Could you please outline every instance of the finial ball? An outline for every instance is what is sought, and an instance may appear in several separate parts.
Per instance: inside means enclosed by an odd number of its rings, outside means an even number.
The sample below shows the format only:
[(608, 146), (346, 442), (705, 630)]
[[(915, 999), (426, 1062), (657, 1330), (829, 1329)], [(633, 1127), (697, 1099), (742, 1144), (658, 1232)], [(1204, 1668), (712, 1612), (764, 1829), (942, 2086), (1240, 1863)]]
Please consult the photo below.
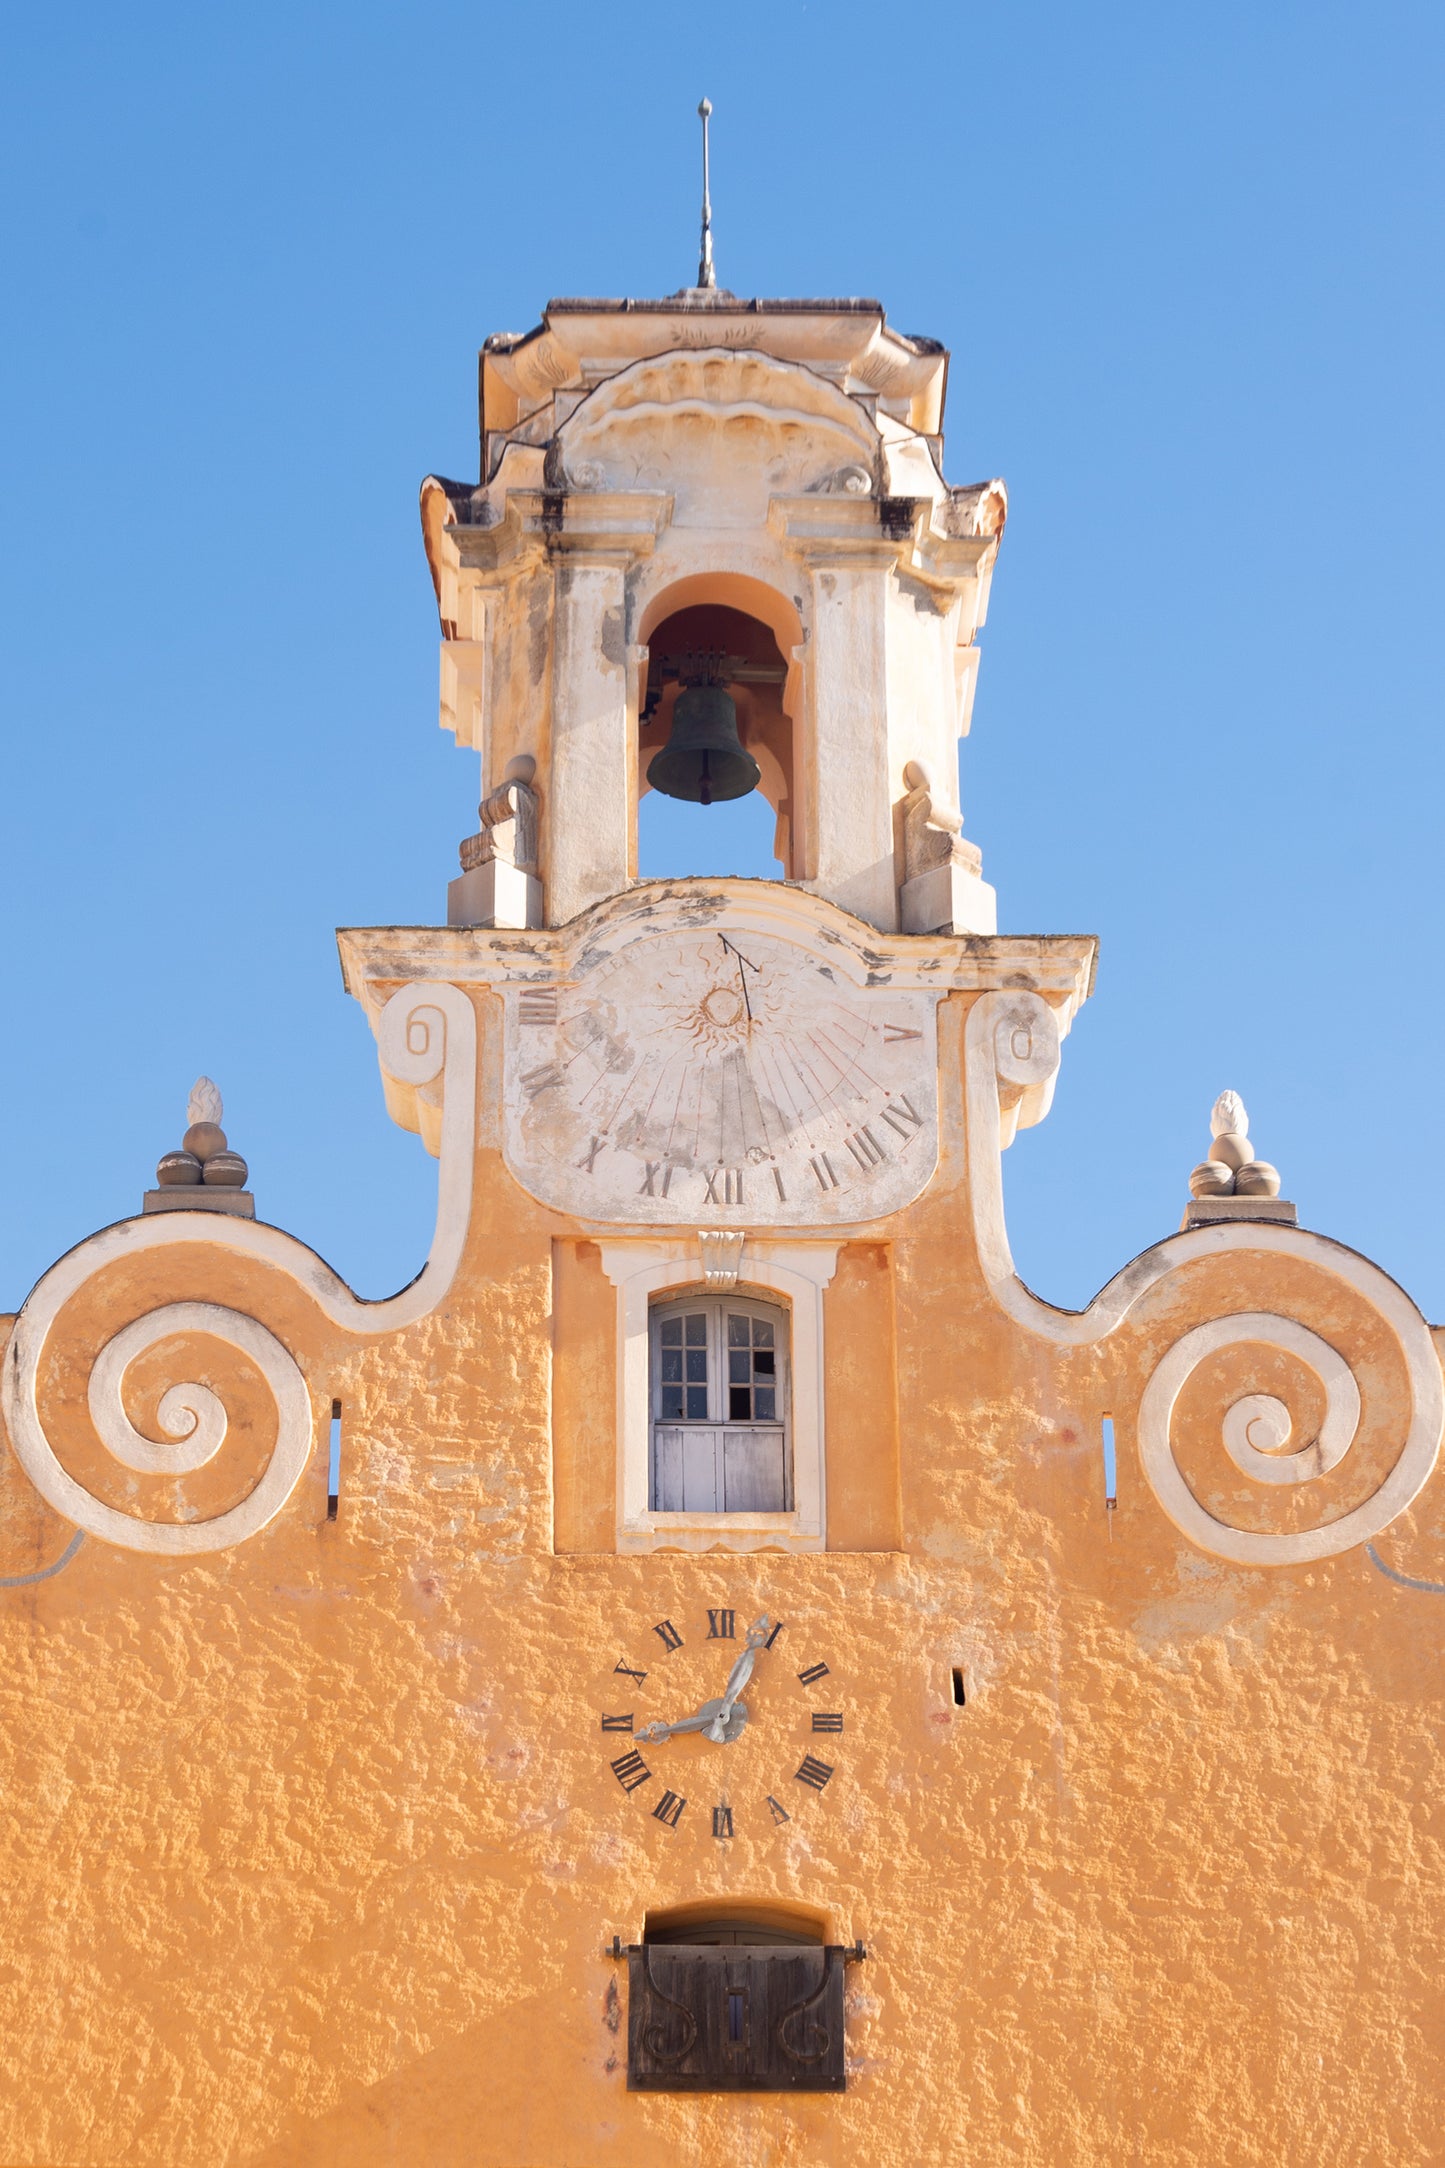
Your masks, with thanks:
[(699, 116), (706, 120), (711, 114), (713, 110), (712, 103), (708, 98), (704, 97), (700, 102), (697, 109)]

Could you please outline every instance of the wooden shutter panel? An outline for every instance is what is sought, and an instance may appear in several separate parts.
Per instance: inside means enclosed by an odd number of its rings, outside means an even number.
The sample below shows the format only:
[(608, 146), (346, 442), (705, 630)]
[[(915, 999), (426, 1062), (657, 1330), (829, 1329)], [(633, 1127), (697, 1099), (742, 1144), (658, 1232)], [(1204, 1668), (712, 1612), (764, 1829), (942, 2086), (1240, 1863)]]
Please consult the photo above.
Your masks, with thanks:
[(723, 1432), (724, 1506), (728, 1512), (783, 1512), (787, 1506), (784, 1432), (778, 1427), (738, 1427)]
[(844, 2090), (843, 1990), (844, 1953), (841, 1947), (728, 1947), (652, 1944), (629, 1948), (628, 2086), (636, 2090)]

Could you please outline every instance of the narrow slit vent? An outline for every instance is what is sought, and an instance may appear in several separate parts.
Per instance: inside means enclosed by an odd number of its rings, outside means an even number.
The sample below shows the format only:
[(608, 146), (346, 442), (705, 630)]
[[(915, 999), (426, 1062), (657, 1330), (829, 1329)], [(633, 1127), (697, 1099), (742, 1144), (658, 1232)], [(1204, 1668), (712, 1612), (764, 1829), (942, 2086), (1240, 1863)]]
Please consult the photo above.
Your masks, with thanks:
[(1106, 1510), (1113, 1512), (1117, 1502), (1115, 1441), (1113, 1418), (1105, 1415), (1101, 1423), (1101, 1436)]
[(342, 1402), (334, 1398), (331, 1406), (328, 1477), (327, 1520), (334, 1521), (338, 1518), (339, 1500), (342, 1412)]
[(952, 1667), (952, 1692), (954, 1704), (960, 1707), (966, 1706), (966, 1695), (964, 1675), (963, 1670), (959, 1667)]

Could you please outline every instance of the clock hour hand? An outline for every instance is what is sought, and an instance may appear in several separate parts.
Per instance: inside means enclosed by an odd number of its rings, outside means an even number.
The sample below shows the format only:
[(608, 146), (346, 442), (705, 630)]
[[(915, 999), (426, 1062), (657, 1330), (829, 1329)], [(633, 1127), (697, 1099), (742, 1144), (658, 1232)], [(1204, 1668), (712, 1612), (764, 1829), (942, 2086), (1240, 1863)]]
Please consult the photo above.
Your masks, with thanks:
[(637, 1729), (635, 1736), (650, 1743), (660, 1743), (673, 1736), (703, 1730), (713, 1724), (715, 1704), (710, 1703), (703, 1710), (692, 1716), (675, 1722), (654, 1721)]

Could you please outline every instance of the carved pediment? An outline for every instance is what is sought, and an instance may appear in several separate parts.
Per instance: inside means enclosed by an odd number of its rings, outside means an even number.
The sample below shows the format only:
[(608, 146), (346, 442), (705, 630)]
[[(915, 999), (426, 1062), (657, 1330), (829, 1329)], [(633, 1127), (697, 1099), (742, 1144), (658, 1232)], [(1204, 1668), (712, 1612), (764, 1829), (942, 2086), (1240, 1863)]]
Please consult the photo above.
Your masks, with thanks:
[(759, 354), (715, 349), (669, 354), (639, 362), (605, 383), (581, 403), (559, 433), (564, 472), (575, 490), (663, 490), (674, 496), (679, 524), (740, 525), (761, 523), (770, 497), (833, 487), (844, 473), (850, 493), (867, 492), (876, 468), (879, 443), (876, 427), (859, 404), (813, 371)]

